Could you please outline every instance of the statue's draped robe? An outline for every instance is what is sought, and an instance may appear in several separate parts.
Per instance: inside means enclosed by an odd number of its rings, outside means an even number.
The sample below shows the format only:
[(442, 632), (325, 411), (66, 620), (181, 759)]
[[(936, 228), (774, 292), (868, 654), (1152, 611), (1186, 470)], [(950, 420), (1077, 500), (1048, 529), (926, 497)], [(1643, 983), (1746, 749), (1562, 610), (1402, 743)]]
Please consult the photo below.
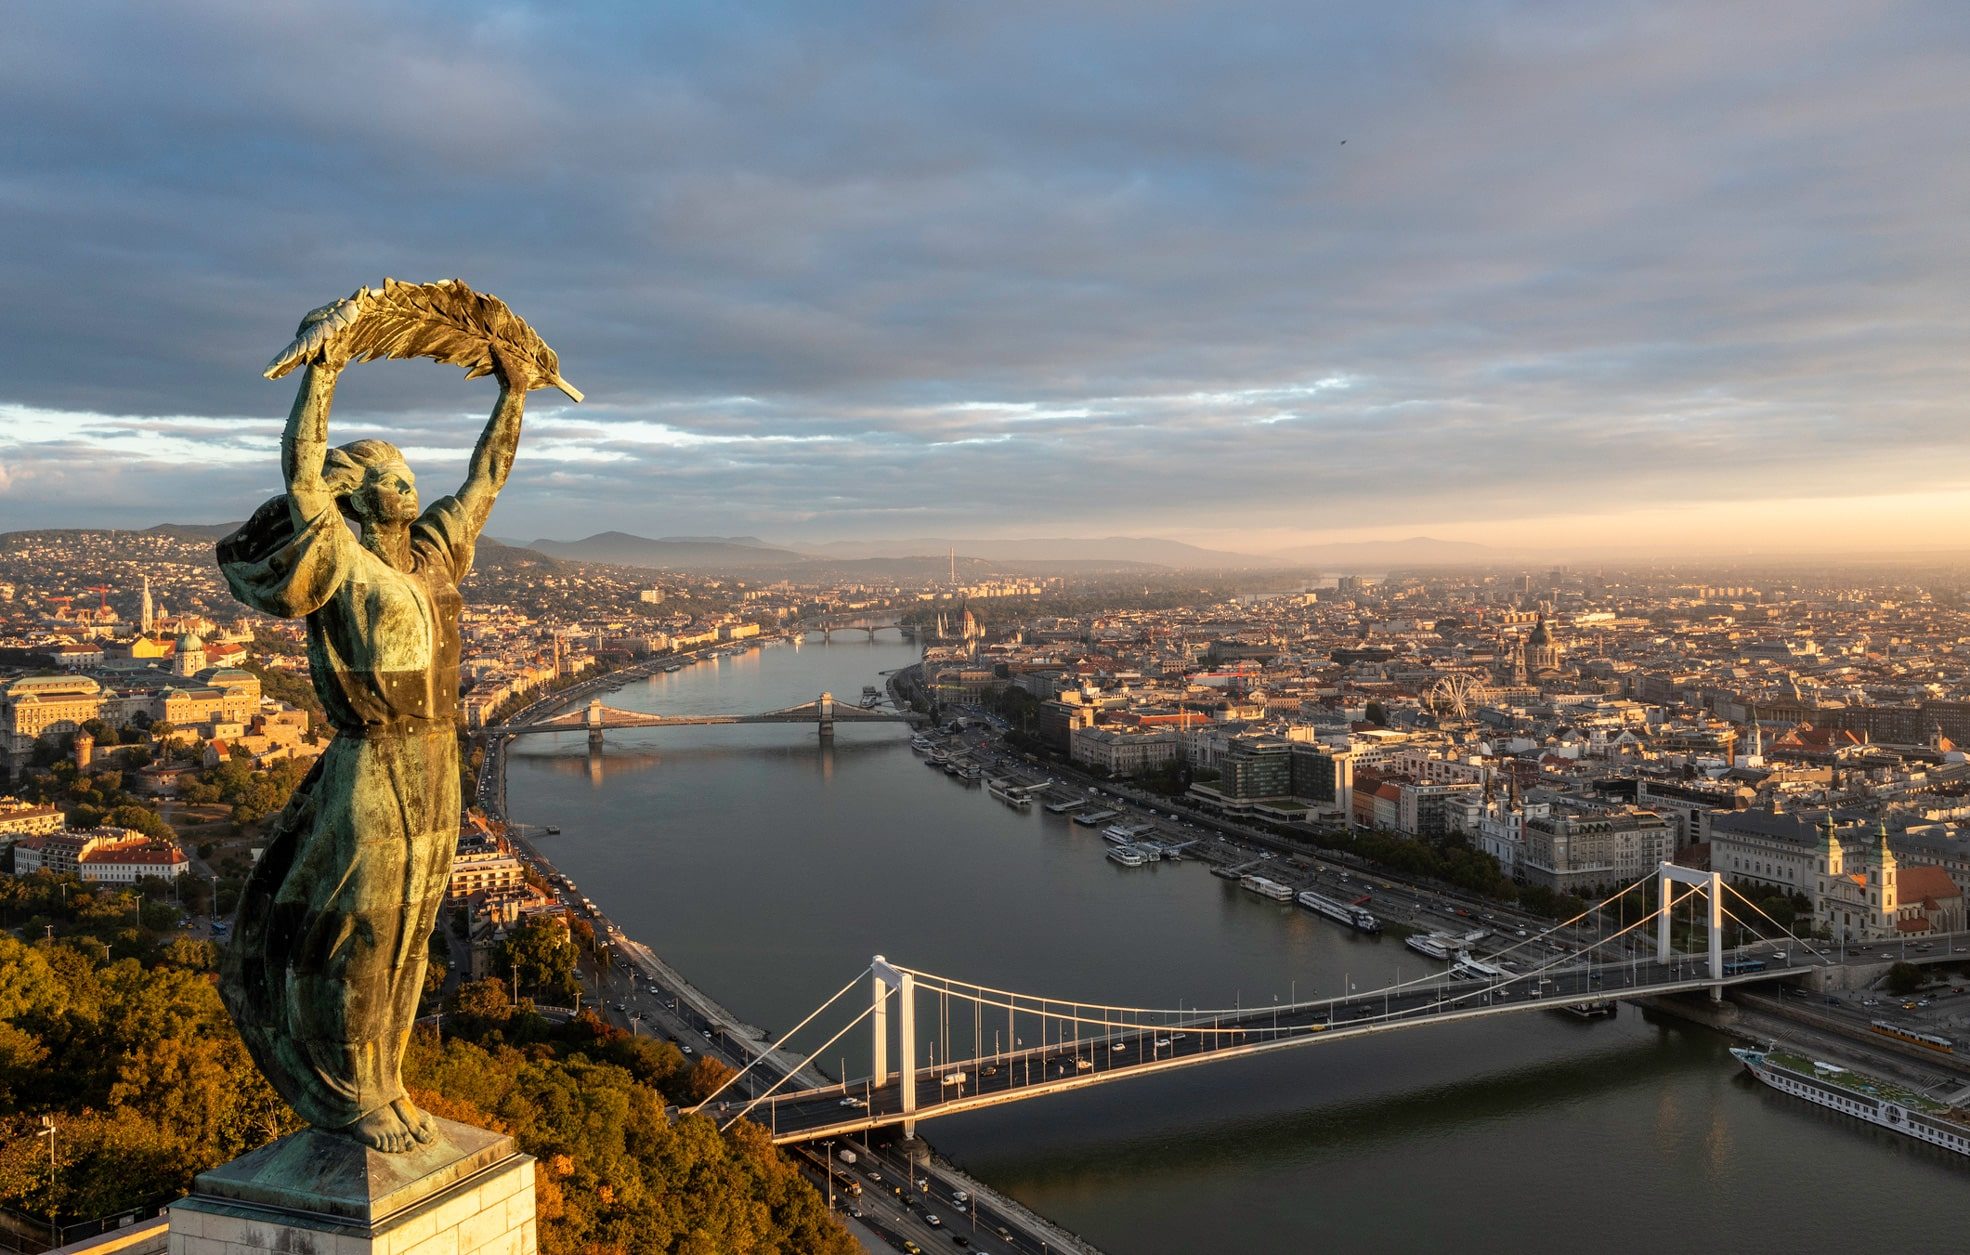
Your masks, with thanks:
[(221, 994), (261, 1070), (301, 1116), (319, 1127), (339, 1128), (403, 1096), (399, 1067), (424, 980), (427, 941), (445, 893), (459, 822), (460, 790), (455, 722), (459, 673), (459, 584), (470, 568), (475, 537), (469, 514), (450, 496), (437, 502), (411, 526), (411, 570), (399, 571), (362, 546), (333, 506), (297, 530), (287, 497), (277, 497), (218, 545), (221, 568), (237, 599), (273, 616), (305, 617), (312, 679), (337, 735), (269, 828), (266, 847), (243, 892), (221, 974)]

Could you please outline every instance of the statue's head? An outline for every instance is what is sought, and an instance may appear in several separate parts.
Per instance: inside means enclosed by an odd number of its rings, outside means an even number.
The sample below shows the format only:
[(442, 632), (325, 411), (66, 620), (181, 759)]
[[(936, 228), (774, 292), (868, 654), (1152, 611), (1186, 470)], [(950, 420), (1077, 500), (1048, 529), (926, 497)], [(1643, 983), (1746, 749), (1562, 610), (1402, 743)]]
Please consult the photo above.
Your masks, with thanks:
[(323, 479), (335, 495), (339, 509), (350, 518), (363, 524), (404, 525), (418, 518), (419, 506), (414, 477), (399, 450), (387, 441), (368, 439), (353, 442), (330, 450), (324, 460)]

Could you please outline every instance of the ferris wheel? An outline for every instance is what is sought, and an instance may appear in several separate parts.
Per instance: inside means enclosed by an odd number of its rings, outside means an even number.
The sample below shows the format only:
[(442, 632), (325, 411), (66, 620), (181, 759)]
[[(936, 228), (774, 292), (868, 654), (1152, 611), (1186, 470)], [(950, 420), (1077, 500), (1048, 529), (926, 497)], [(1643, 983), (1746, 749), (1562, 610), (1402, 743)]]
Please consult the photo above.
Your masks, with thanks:
[(1456, 673), (1443, 676), (1432, 683), (1423, 693), (1423, 705), (1439, 717), (1466, 719), (1488, 694), (1487, 687), (1471, 675)]

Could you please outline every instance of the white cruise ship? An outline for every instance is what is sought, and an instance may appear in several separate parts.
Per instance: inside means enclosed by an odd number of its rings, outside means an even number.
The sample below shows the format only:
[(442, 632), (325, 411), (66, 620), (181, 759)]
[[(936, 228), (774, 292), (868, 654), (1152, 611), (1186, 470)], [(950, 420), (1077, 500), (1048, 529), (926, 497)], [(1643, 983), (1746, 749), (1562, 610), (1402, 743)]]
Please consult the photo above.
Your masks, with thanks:
[(1733, 1047), (1730, 1051), (1754, 1077), (1769, 1087), (1961, 1155), (1970, 1155), (1970, 1122), (1962, 1111), (1899, 1085), (1774, 1047), (1766, 1050)]

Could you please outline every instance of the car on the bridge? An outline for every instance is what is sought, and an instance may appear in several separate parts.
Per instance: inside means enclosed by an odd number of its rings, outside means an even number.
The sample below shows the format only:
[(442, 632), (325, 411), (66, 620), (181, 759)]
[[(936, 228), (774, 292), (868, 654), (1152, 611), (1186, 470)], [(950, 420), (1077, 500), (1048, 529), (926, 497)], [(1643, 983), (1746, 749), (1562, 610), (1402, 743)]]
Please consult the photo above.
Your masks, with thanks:
[(940, 1217), (934, 1214), (926, 1213), (923, 1218), (926, 1224), (933, 1228), (940, 1228), (943, 1223)]

